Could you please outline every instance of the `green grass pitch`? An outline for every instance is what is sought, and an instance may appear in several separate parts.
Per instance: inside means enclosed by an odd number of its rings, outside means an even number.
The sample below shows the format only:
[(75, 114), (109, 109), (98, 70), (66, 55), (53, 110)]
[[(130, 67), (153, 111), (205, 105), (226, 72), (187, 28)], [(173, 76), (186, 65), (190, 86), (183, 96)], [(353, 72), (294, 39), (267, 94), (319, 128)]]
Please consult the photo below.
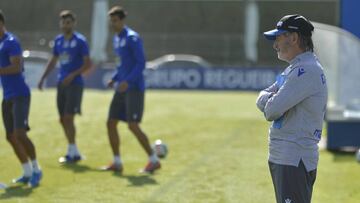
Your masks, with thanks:
[[(119, 124), (122, 146), (121, 150), (124, 163), (124, 172), (122, 176), (109, 172), (100, 172), (97, 168), (110, 162), (112, 158), (105, 125), (109, 105), (112, 95), (112, 91), (102, 91), (86, 90), (83, 99), (83, 115), (76, 118), (78, 147), (87, 158), (76, 165), (60, 166), (56, 160), (66, 152), (66, 141), (59, 124), (55, 103), (55, 90), (47, 90), (43, 92), (33, 91), (32, 98), (30, 124), (32, 129), (29, 134), (37, 147), (38, 159), (45, 174), (40, 187), (33, 189), (24, 186), (10, 184), (11, 179), (21, 174), (21, 167), (5, 138), (3, 126), (0, 131), (0, 169), (0, 181), (9, 185), (8, 189), (0, 191), (0, 202), (122, 202), (126, 203), (141, 202), (185, 203), (212, 202), (268, 203), (275, 202), (273, 189), (267, 163), (268, 124), (255, 106), (256, 93), (232, 92), (170, 91), (147, 91), (145, 111), (142, 127), (152, 142), (156, 139), (162, 139), (169, 147), (168, 157), (162, 161), (162, 169), (153, 175), (142, 175), (137, 172), (148, 162), (145, 153), (124, 124)], [(313, 196), (313, 203), (360, 203), (360, 166), (352, 155), (333, 154), (321, 149), (317, 178)]]

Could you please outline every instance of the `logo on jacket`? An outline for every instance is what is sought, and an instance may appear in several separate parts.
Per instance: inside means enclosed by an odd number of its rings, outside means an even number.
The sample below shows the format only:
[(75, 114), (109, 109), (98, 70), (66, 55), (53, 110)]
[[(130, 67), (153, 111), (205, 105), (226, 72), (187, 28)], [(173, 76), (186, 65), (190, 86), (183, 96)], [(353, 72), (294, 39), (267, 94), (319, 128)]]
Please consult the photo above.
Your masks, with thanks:
[(292, 203), (292, 200), (288, 198), (286, 200), (285, 198), (285, 203)]
[(305, 72), (304, 68), (299, 68), (298, 73), (298, 77), (304, 74)]
[(3, 47), (4, 43), (0, 43), (0, 51)]
[(316, 129), (313, 134), (316, 139), (320, 140), (321, 139), (322, 131), (323, 130), (320, 130)]
[(279, 89), (281, 88), (284, 83), (286, 78), (284, 77), (286, 76), (281, 74), (277, 76), (276, 79), (276, 84)]
[(325, 83), (326, 85), (326, 79), (324, 74), (321, 74), (321, 78), (323, 86)]

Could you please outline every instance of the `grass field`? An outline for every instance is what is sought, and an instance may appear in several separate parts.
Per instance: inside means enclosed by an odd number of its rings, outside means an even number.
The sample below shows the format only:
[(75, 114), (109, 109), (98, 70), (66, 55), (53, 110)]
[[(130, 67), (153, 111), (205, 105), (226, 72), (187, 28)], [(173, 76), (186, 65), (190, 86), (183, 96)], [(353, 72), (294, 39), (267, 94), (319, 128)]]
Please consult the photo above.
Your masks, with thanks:
[[(32, 129), (29, 135), (37, 146), (38, 157), (44, 172), (44, 177), (40, 187), (33, 189), (23, 186), (10, 184), (11, 179), (21, 174), (21, 168), (5, 138), (4, 132), (1, 127), (0, 154), (0, 181), (11, 185), (7, 190), (0, 190), (0, 202), (122, 202), (126, 203), (139, 202), (162, 202), (166, 203), (181, 202), (215, 202), (268, 203), (275, 202), (271, 180), (268, 170), (267, 161), (268, 123), (263, 119), (262, 114), (257, 111), (255, 105), (256, 93), (228, 92), (192, 92), (148, 91), (146, 98), (146, 110), (142, 126), (152, 141), (159, 138), (164, 140), (168, 145), (170, 150), (167, 158), (163, 160), (161, 170), (153, 175), (141, 175), (137, 171), (145, 165), (147, 158), (134, 137), (129, 132), (124, 124), (119, 125), (122, 142), (122, 154), (125, 170), (122, 176), (109, 172), (103, 172), (96, 170), (100, 166), (109, 163), (112, 158), (106, 133), (105, 122), (112, 92), (90, 91), (85, 92), (83, 106), (83, 115), (76, 120), (78, 128), (78, 144), (86, 159), (76, 165), (62, 166), (57, 163), (58, 158), (66, 152), (65, 138), (59, 124), (55, 104), (55, 91), (48, 90), (44, 92), (33, 91), (30, 121)], [(360, 164), (356, 163), (353, 155), (335, 154), (322, 150), (313, 197), (314, 203), (360, 203)]]

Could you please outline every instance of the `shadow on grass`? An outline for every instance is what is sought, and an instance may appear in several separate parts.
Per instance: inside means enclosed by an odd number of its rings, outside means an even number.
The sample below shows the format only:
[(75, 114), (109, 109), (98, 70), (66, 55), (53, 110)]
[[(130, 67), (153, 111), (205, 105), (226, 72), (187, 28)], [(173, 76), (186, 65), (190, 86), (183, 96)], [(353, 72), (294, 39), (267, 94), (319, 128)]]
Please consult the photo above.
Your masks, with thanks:
[(69, 164), (62, 164), (61, 167), (67, 169), (71, 170), (75, 173), (83, 173), (88, 171), (92, 171), (93, 169), (88, 166), (77, 163), (73, 163)]
[(355, 162), (356, 160), (355, 156), (355, 152), (353, 151), (345, 151), (335, 150), (331, 150), (330, 152), (333, 156), (333, 160), (336, 162)]
[(137, 176), (133, 175), (123, 175), (119, 173), (113, 173), (113, 176), (120, 177), (118, 178), (123, 178), (127, 179), (129, 183), (128, 187), (140, 187), (146, 185), (156, 185), (158, 184), (156, 180), (151, 176), (146, 174)]
[(15, 186), (11, 186), (5, 189), (5, 193), (1, 194), (0, 196), (0, 200), (3, 199), (17, 198), (22, 197), (26, 197), (30, 195), (32, 193), (33, 189), (33, 188), (27, 186), (21, 185), (17, 185)]

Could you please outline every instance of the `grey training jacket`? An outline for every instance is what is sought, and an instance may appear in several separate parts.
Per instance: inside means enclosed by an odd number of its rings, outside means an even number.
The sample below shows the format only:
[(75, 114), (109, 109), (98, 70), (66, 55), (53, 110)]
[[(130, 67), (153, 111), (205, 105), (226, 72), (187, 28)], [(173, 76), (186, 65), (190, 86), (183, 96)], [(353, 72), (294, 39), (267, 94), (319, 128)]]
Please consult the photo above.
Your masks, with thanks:
[(277, 164), (297, 166), (302, 159), (307, 171), (316, 170), (319, 156), (318, 149), (318, 143), (321, 138), (322, 127), (327, 101), (327, 89), (326, 80), (323, 69), (316, 56), (311, 52), (304, 52), (293, 59), (288, 66), (277, 79), (275, 83), (260, 93), (256, 103), (258, 107), (264, 114), (266, 120), (273, 121), (269, 134), (269, 161)]

